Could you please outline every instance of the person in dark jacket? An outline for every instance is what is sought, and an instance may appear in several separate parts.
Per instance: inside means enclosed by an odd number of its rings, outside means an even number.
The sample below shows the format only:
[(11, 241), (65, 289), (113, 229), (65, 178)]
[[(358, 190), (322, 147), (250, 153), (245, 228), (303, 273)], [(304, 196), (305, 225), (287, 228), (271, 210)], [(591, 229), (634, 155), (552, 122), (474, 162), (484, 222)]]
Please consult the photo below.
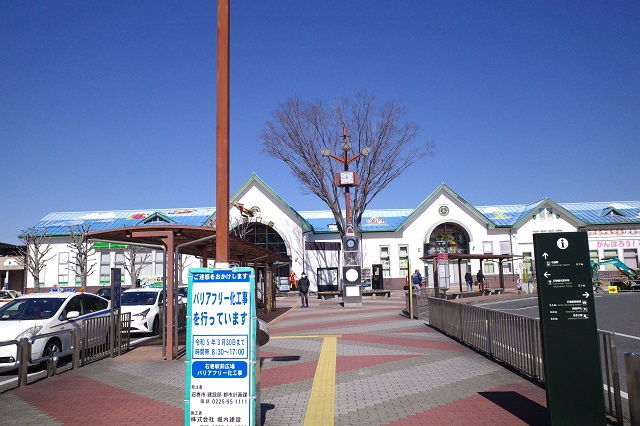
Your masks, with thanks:
[(484, 290), (484, 286), (485, 278), (481, 270), (478, 270), (477, 277), (477, 279), (480, 291), (482, 292)]
[(308, 307), (308, 295), (310, 284), (309, 280), (304, 272), (302, 272), (301, 277), (298, 281), (297, 284), (301, 299), (302, 304), (301, 308)]
[(468, 293), (469, 292), (473, 291), (473, 278), (471, 273), (470, 270), (468, 270), (465, 275), (465, 280), (467, 288)]

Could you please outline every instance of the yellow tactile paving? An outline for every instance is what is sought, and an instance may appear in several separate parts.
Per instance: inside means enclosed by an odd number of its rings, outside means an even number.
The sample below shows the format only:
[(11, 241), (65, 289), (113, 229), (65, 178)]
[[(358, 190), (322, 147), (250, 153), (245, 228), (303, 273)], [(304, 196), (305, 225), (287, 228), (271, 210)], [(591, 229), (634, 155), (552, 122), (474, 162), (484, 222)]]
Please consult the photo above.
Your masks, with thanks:
[(324, 338), (308, 403), (304, 423), (305, 426), (334, 426), (335, 381), (336, 371), (337, 336), (326, 336)]

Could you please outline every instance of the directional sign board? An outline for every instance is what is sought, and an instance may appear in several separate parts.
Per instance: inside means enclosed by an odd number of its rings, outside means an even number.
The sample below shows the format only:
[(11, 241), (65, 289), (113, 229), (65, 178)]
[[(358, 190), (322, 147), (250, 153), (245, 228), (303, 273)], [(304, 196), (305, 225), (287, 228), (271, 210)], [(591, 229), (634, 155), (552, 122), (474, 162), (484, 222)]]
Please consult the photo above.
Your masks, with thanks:
[(541, 321), (547, 401), (552, 424), (605, 425), (605, 411), (595, 312), (587, 235), (586, 231), (569, 233), (546, 233), (534, 234), (534, 242), (539, 308)]
[(222, 270), (198, 268), (189, 270), (187, 333), (187, 371), (185, 397), (185, 425), (211, 426), (244, 425), (255, 425), (256, 384), (259, 379), (259, 369), (256, 363), (256, 336), (257, 320), (255, 306), (255, 276), (252, 268), (235, 268), (231, 270)]

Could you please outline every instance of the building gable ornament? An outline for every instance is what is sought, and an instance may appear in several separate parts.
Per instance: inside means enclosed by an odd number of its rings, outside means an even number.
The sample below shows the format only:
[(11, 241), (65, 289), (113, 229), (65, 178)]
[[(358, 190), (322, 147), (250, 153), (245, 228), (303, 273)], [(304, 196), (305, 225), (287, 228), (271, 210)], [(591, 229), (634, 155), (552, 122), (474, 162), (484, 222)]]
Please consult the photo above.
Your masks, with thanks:
[(441, 216), (447, 216), (449, 213), (449, 209), (447, 206), (443, 205), (439, 207), (438, 211)]

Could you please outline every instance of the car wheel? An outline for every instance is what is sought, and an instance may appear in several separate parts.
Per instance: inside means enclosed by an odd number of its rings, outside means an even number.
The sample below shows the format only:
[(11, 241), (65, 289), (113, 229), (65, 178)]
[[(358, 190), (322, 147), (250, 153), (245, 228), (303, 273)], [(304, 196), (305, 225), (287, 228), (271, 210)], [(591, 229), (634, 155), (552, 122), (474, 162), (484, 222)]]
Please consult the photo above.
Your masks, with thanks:
[(47, 342), (47, 343), (43, 351), (43, 357), (50, 357), (55, 355), (61, 352), (61, 342), (57, 339), (52, 339)]
[[(61, 352), (61, 342), (55, 338), (48, 341), (45, 346), (43, 350), (42, 357), (52, 357), (57, 354)], [(47, 369), (47, 361), (43, 361), (35, 368), (44, 370)]]
[(160, 317), (156, 316), (153, 323), (152, 330), (153, 335), (158, 335), (159, 333), (159, 318)]

